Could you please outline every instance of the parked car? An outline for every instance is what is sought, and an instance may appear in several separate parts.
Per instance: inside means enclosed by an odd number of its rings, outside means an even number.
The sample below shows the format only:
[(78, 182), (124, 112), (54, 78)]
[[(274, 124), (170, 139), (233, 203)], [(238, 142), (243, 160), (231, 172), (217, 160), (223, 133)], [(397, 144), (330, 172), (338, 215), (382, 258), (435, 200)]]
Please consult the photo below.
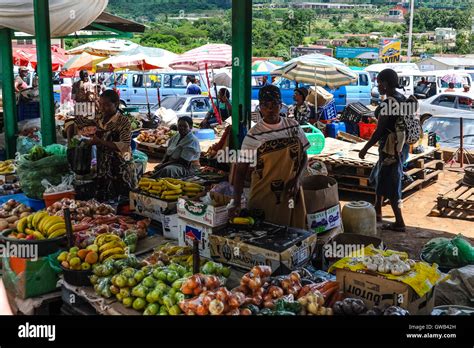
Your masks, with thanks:
[[(116, 79), (118, 81), (117, 88), (120, 93), (121, 103), (125, 106), (132, 106), (145, 107), (147, 103), (147, 92), (150, 105), (158, 104), (158, 87), (161, 99), (167, 96), (183, 96), (186, 92), (187, 86), (186, 81), (188, 77), (193, 77), (198, 78), (201, 82), (201, 88), (203, 93), (207, 93), (206, 83), (204, 83), (204, 73), (201, 77), (198, 72), (186, 72), (174, 71), (172, 72), (163, 72), (159, 73), (149, 72), (145, 73), (137, 72), (128, 72), (117, 74)], [(114, 83), (113, 76), (105, 84), (110, 88), (114, 88)]]
[(420, 101), (420, 114), (423, 120), (435, 116), (450, 116), (457, 117), (461, 116), (466, 118), (470, 117), (474, 118), (474, 94), (463, 93), (459, 93), (443, 93), (422, 101)]
[(212, 108), (211, 102), (208, 96), (196, 95), (175, 95), (163, 97), (160, 109), (157, 104), (152, 109), (157, 109), (154, 116), (157, 116), (164, 120), (168, 125), (175, 124), (179, 118), (185, 116), (189, 116), (195, 119), (204, 119), (207, 114)]
[[(329, 93), (333, 94), (337, 111), (342, 112), (348, 103), (360, 102), (366, 105), (370, 104), (372, 85), (369, 74), (365, 71), (355, 70), (359, 77), (358, 80), (350, 85), (340, 87), (336, 89), (325, 88)], [(258, 100), (258, 94), (261, 87), (263, 76), (267, 76), (269, 81), (273, 81), (273, 84), (280, 88), (282, 95), (283, 104), (290, 105), (294, 104), (293, 96), (296, 86), (296, 82), (282, 77), (273, 76), (269, 73), (256, 73), (252, 75), (252, 100)], [(297, 86), (302, 87), (309, 88), (310, 84), (300, 84)]]
[[(424, 132), (435, 132), (439, 139), (439, 143), (442, 148), (458, 148), (460, 145), (460, 119), (454, 115), (452, 116), (436, 116), (429, 119), (424, 122), (423, 127)], [(463, 146), (468, 149), (474, 149), (474, 116), (470, 117), (463, 117), (463, 131), (464, 135), (463, 140)]]

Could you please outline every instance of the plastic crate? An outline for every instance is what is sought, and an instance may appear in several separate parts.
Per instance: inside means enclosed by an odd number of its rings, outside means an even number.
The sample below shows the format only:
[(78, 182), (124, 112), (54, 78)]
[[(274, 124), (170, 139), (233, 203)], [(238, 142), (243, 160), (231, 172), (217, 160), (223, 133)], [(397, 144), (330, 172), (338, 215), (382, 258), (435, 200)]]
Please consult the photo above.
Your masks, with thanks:
[(327, 136), (332, 138), (336, 138), (339, 132), (346, 132), (346, 126), (344, 122), (333, 122), (326, 125), (326, 130)]
[(18, 121), (22, 121), (27, 120), (38, 118), (40, 117), (40, 103), (36, 102), (25, 103), (22, 102), (18, 104)]
[(359, 136), (364, 139), (367, 140), (368, 140), (371, 138), (377, 127), (377, 124), (371, 124), (363, 123), (359, 123)]
[(320, 115), (320, 120), (331, 120), (336, 119), (337, 115), (337, 113), (336, 104), (334, 100), (324, 106), (317, 109)]
[(307, 138), (310, 143), (311, 147), (307, 150), (307, 153), (311, 155), (317, 155), (321, 153), (325, 146), (325, 137), (321, 131), (317, 128), (311, 125), (300, 126), (303, 130), (307, 129), (311, 130), (311, 133), (305, 133)]

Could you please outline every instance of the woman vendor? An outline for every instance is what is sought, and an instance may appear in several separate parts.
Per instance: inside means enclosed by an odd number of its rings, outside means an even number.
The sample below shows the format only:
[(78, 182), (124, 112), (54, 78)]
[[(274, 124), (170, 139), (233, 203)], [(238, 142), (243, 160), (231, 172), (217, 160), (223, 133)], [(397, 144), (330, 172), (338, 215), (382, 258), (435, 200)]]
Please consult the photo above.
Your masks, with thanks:
[(300, 125), (304, 125), (308, 123), (311, 119), (315, 119), (316, 115), (315, 108), (310, 105), (306, 100), (308, 94), (308, 90), (302, 87), (300, 88), (296, 88), (294, 92), (294, 97), (295, 105), (291, 106), (289, 112), (289, 116), (295, 119)]
[(307, 165), (307, 157), (306, 150), (311, 146), (297, 121), (279, 116), (282, 103), (280, 89), (273, 85), (261, 87), (259, 94), (260, 111), (263, 119), (249, 131), (243, 142), (234, 182), (235, 193), (234, 200), (234, 207), (230, 213), (236, 216), (241, 205), (241, 198), (245, 179), (249, 166), (253, 167), (248, 208), (263, 210), (265, 214), (265, 220), (272, 223), (289, 226), (296, 228), (306, 229), (306, 212), (303, 193), (300, 183), (301, 176)]
[(378, 221), (382, 221), (382, 203), (385, 198), (389, 200), (395, 216), (395, 223), (383, 225), (381, 229), (405, 232), (405, 225), (400, 206), (402, 201), (402, 189), (403, 167), (408, 151), (408, 145), (404, 143), (404, 130), (399, 128), (399, 121), (401, 115), (395, 111), (401, 107), (395, 108), (396, 104), (405, 103), (406, 99), (403, 95), (396, 90), (399, 85), (399, 81), (397, 73), (391, 69), (386, 69), (378, 74), (377, 81), (380, 95), (384, 95), (387, 97), (381, 105), (376, 109), (375, 114), (378, 119), (377, 129), (359, 154), (360, 158), (364, 159), (369, 149), (379, 141), (379, 159), (372, 173), (371, 178), (375, 183), (376, 191), (376, 202), (375, 207)]
[(199, 165), (199, 160), (201, 153), (199, 141), (192, 132), (193, 126), (193, 122), (191, 118), (187, 116), (183, 116), (178, 121), (178, 133), (173, 136), (170, 140), (166, 154), (161, 165), (158, 166), (151, 175), (152, 177), (159, 178), (181, 178), (187, 176), (192, 175), (195, 170), (195, 167)]
[(120, 99), (117, 93), (112, 90), (107, 90), (101, 96), (99, 100), (99, 112), (95, 121), (81, 116), (76, 117), (75, 122), (80, 133), (83, 130), (89, 130), (95, 126), (97, 130), (88, 143), (97, 147), (97, 199), (103, 201), (119, 199), (121, 196), (128, 197), (130, 190), (136, 187), (136, 175), (131, 148), (131, 124), (129, 118), (121, 114), (119, 110)]

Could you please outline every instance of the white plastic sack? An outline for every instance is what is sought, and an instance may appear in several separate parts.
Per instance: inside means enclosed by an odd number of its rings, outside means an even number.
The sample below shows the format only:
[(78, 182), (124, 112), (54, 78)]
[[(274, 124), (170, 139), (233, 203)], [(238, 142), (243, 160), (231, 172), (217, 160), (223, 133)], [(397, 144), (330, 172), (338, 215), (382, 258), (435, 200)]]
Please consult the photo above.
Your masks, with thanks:
[(168, 109), (161, 107), (156, 111), (155, 116), (157, 116), (160, 120), (160, 124), (165, 126), (169, 126), (174, 125), (178, 123), (178, 118), (176, 112), (170, 109)]
[[(106, 8), (108, 4), (108, 0), (49, 0), (51, 37), (65, 36), (84, 28), (93, 22)], [(5, 27), (30, 34), (35, 35), (34, 15), (33, 0), (4, 0), (0, 2), (0, 28)]]

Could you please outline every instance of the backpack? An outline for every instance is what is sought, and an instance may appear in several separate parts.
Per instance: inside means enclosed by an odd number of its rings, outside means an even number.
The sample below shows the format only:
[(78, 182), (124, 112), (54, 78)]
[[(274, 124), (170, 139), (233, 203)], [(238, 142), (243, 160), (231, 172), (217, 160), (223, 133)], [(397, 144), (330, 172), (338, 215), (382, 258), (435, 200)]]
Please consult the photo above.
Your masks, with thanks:
[(405, 127), (406, 139), (406, 144), (412, 145), (416, 143), (420, 140), (422, 133), (421, 124), (419, 119), (417, 115), (418, 111), (418, 100), (413, 95), (408, 98), (406, 102), (412, 104), (412, 107), (409, 109), (413, 112), (403, 115)]
[[(399, 117), (402, 117), (405, 130), (405, 143), (409, 145), (415, 144), (420, 140), (422, 133), (421, 124), (419, 119), (417, 115), (418, 111), (418, 100), (413, 95), (404, 100), (405, 105), (409, 105), (409, 107), (405, 108), (400, 107), (400, 113)], [(395, 98), (390, 98), (392, 99), (399, 103)], [(401, 112), (406, 111), (408, 112)]]

